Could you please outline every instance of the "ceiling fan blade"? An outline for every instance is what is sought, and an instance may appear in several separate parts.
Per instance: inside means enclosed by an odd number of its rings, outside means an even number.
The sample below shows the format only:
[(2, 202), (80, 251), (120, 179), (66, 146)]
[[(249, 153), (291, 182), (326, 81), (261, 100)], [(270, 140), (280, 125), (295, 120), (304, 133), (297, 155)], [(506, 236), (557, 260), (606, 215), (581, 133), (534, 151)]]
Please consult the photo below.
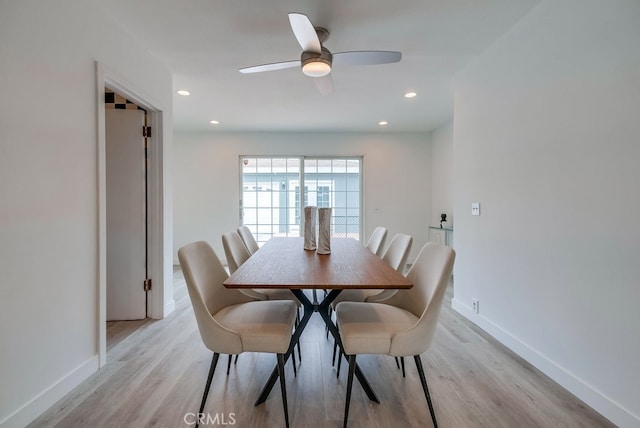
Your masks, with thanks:
[(331, 74), (326, 74), (328, 75), (313, 78), (315, 85), (317, 89), (321, 95), (331, 95), (334, 89), (333, 86), (333, 82)]
[(333, 53), (332, 65), (368, 65), (392, 63), (399, 62), (402, 57), (402, 53), (395, 51), (352, 51), (348, 52)]
[(314, 27), (306, 15), (298, 13), (289, 13), (289, 20), (294, 34), (303, 51), (319, 53), (321, 52), (321, 44)]
[(244, 73), (253, 73), (271, 71), (284, 69), (288, 68), (299, 67), (301, 66), (301, 60), (293, 60), (291, 61), (281, 62), (259, 65), (248, 67), (243, 68), (239, 69), (239, 72)]

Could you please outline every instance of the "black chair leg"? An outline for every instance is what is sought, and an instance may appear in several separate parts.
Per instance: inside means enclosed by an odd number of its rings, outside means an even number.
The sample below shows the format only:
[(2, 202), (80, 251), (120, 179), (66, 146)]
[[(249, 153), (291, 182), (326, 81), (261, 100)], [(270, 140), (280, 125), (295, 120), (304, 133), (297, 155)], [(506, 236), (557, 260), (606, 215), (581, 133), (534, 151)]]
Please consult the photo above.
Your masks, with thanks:
[(233, 356), (234, 355), (230, 354), (228, 356), (227, 370), (226, 374), (229, 375)]
[(334, 341), (333, 351), (332, 360), (332, 367), (335, 366), (336, 353), (337, 349), (337, 341)]
[[(300, 341), (298, 340), (296, 345), (298, 350), (298, 360), (300, 364), (301, 362), (301, 356)], [(297, 327), (300, 321), (300, 315), (299, 308), (296, 313), (296, 319), (295, 326)]]
[(405, 368), (405, 364), (404, 357), (400, 357), (401, 366), (402, 370), (402, 374), (403, 378), (406, 378)]
[[(213, 356), (204, 392), (199, 411), (199, 415), (203, 413), (204, 408), (208, 394), (219, 356), (219, 353), (214, 353)], [(196, 428), (198, 427), (199, 423), (197, 420), (196, 424)]]
[(286, 391), (285, 375), (284, 364), (284, 354), (277, 354), (277, 366), (280, 382), (283, 405), (285, 420), (285, 424), (287, 428), (289, 427), (289, 422), (288, 407)]
[[(343, 354), (342, 348), (341, 347), (338, 351), (338, 359), (337, 372), (336, 377), (339, 378), (340, 371), (341, 367), (341, 363)], [(334, 346), (332, 364), (333, 367), (333, 362), (335, 359), (336, 354), (336, 350), (338, 347), (338, 343), (336, 339), (334, 339)]]
[(420, 355), (415, 355), (414, 358), (425, 395), (429, 409), (432, 419), (434, 428), (438, 427), (435, 414), (431, 399), (428, 388), (424, 371)]
[(234, 364), (237, 364), (239, 354), (237, 354), (235, 355)]
[(397, 368), (398, 369), (400, 369), (400, 365), (399, 362), (398, 357), (394, 357)]
[(350, 403), (351, 393), (352, 389), (354, 372), (355, 372), (356, 355), (349, 355), (348, 357), (349, 363), (349, 367), (347, 383), (347, 387), (345, 403), (345, 407), (343, 428), (347, 427), (348, 418)]
[(294, 377), (297, 377), (297, 367), (295, 355), (295, 347), (293, 347), (292, 350), (291, 358), (293, 370), (294, 372)]

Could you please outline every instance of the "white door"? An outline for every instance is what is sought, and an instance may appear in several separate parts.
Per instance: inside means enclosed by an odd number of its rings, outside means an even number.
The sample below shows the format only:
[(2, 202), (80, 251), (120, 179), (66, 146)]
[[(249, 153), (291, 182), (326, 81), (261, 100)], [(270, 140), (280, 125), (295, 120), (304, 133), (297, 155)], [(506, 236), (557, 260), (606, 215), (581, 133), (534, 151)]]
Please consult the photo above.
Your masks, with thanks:
[(142, 132), (144, 124), (144, 110), (116, 110), (106, 109), (106, 221), (107, 271), (106, 275), (107, 287), (107, 321), (142, 319), (146, 317), (146, 293), (144, 289), (146, 270), (145, 153)]

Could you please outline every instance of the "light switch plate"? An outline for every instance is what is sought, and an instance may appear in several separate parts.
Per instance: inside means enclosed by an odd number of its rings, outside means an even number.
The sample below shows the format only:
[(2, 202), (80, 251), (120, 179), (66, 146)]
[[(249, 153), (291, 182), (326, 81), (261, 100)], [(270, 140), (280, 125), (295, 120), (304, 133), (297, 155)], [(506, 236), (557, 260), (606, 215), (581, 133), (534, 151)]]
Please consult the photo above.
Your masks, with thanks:
[(477, 202), (475, 202), (471, 204), (471, 215), (474, 216), (479, 216), (480, 214), (480, 204)]

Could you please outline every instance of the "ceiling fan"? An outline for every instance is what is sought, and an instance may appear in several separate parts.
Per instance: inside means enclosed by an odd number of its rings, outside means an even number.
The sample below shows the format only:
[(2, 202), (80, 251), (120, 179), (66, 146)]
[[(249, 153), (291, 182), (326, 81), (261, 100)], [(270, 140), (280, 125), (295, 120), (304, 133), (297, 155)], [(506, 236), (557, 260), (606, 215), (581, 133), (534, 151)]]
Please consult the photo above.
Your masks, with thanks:
[(253, 73), (277, 70), (301, 66), (302, 72), (306, 75), (312, 77), (320, 93), (327, 95), (333, 92), (333, 83), (330, 73), (333, 65), (373, 65), (399, 62), (402, 56), (402, 52), (392, 51), (351, 51), (332, 54), (323, 44), (329, 38), (329, 32), (323, 27), (314, 27), (306, 15), (298, 13), (289, 13), (289, 21), (294, 34), (303, 51), (299, 60), (295, 60), (265, 64), (242, 68), (238, 71), (242, 73)]

